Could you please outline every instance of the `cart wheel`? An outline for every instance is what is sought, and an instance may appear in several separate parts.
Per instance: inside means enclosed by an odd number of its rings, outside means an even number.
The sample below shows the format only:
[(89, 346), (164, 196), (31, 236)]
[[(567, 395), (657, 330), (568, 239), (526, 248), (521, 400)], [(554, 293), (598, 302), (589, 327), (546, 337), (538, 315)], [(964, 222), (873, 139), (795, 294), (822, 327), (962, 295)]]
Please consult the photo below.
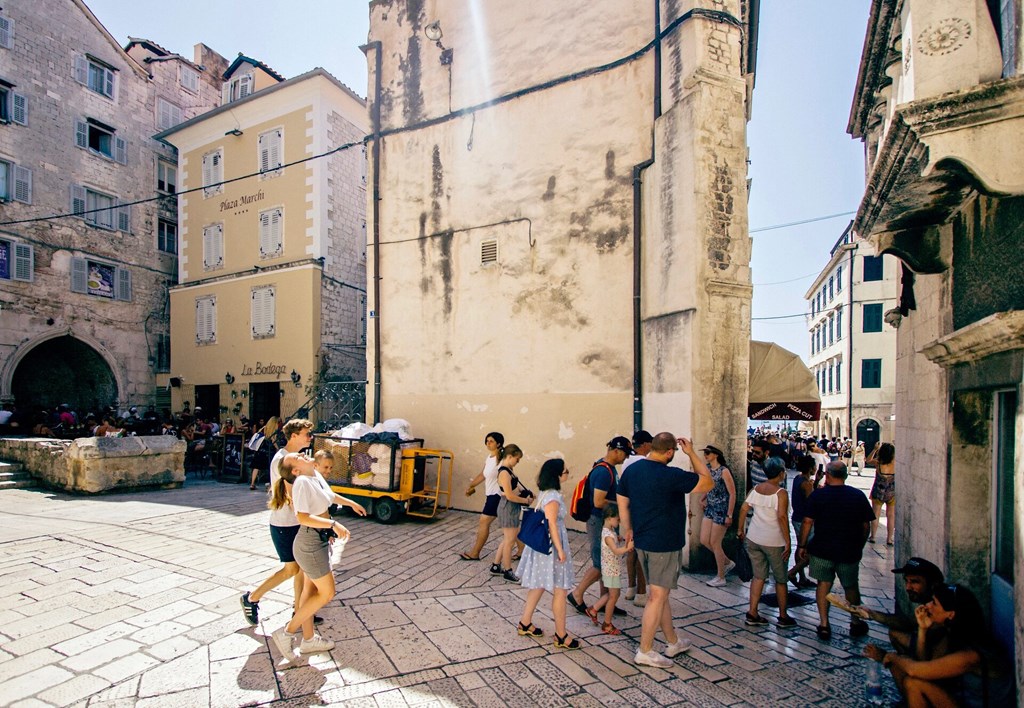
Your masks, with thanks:
[(401, 508), (399, 504), (393, 500), (388, 498), (378, 498), (374, 504), (373, 512), (374, 516), (380, 523), (387, 524), (391, 524), (396, 523), (401, 512)]

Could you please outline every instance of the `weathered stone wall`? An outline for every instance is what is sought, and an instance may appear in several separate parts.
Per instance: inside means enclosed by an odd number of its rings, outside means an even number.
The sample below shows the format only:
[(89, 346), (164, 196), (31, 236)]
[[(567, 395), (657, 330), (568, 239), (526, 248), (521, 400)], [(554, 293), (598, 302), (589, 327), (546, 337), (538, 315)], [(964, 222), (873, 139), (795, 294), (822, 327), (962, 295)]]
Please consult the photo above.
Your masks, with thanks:
[(17, 461), (23, 464), (26, 470), (45, 485), (69, 491), (89, 494), (149, 487), (180, 487), (185, 480), (184, 470), (185, 442), (169, 436), (144, 436), (119, 438), (81, 438), (71, 441), (36, 438), (0, 438), (0, 458)]

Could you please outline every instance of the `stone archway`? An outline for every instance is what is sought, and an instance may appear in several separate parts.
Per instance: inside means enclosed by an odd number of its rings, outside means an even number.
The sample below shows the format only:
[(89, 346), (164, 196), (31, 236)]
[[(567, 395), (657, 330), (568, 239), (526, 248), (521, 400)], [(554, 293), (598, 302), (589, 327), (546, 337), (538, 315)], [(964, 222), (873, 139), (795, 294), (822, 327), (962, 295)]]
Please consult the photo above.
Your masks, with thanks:
[(65, 403), (81, 413), (100, 410), (108, 406), (117, 404), (119, 387), (115, 374), (103, 355), (90, 345), (70, 335), (65, 335), (47, 339), (35, 345), (21, 356), (11, 376), (10, 392), (19, 408), (52, 407)]

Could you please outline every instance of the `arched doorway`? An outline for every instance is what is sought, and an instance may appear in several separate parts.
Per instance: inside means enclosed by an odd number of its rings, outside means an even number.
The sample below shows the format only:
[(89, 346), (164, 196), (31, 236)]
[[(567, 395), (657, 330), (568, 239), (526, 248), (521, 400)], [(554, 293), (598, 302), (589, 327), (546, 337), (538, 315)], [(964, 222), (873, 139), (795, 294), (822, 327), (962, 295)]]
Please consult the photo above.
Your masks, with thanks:
[(880, 440), (880, 424), (874, 419), (868, 418), (858, 422), (856, 429), (856, 441), (863, 441), (865, 450), (869, 454), (874, 448), (875, 444)]
[(71, 336), (61, 336), (43, 341), (26, 354), (17, 365), (12, 378), (11, 392), (20, 409), (43, 407), (51, 408), (66, 403), (79, 412), (96, 411), (117, 403), (118, 395), (117, 383), (113, 373), (103, 357), (90, 346)]

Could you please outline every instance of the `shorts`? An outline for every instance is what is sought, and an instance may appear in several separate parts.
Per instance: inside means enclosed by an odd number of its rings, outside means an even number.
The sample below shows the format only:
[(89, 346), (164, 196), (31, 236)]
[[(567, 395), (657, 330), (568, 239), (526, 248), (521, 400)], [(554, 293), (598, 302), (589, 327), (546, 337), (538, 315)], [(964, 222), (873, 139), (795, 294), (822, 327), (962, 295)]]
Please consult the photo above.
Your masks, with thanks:
[(587, 532), (590, 543), (590, 554), (592, 565), (597, 570), (601, 570), (601, 550), (603, 522), (603, 513), (597, 516), (591, 515), (587, 522)]
[(307, 526), (301, 526), (293, 544), (293, 551), (296, 561), (303, 572), (312, 580), (316, 580), (330, 573), (330, 564), (329, 559), (330, 551), (328, 542), (321, 540), (318, 530)]
[(485, 516), (496, 517), (499, 502), (502, 496), (498, 494), (494, 494), (492, 495), (487, 495), (485, 499), (485, 503), (481, 514)]
[(293, 546), (294, 540), (301, 526), (277, 526), (271, 525), (270, 530), (273, 543), (280, 561), (286, 563), (296, 562), (293, 553)]
[(753, 571), (753, 578), (763, 581), (767, 580), (770, 569), (776, 583), (785, 585), (788, 581), (787, 563), (783, 554), (785, 547), (781, 546), (775, 547), (763, 546), (747, 539), (746, 545)]
[(509, 528), (514, 529), (519, 527), (521, 518), (522, 505), (514, 502), (509, 502), (506, 497), (500, 496), (496, 515), (499, 523), (499, 527), (503, 529)]
[(810, 555), (809, 570), (811, 577), (820, 582), (831, 583), (838, 577), (845, 593), (859, 590), (859, 562), (841, 563)]
[(621, 588), (622, 586), (621, 575), (610, 576), (606, 575), (602, 575), (601, 581), (605, 588)]
[(682, 549), (668, 552), (649, 552), (637, 548), (637, 556), (649, 585), (654, 585), (671, 590), (676, 588), (678, 579), (682, 566)]

